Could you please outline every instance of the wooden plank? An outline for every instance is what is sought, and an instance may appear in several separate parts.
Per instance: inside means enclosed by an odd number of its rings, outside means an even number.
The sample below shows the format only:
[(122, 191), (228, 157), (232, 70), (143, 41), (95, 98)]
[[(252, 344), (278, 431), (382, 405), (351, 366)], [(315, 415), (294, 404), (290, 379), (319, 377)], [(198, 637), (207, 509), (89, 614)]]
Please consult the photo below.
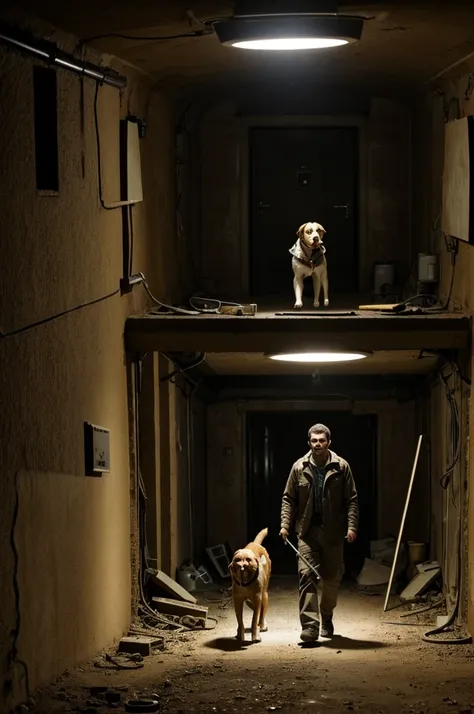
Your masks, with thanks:
[(386, 595), (383, 611), (386, 611), (391, 591), (392, 584), (398, 557), (399, 549), (403, 532), (410, 499), (419, 457), (422, 442), (423, 438), (423, 434), (420, 434), (419, 437), (417, 447), (413, 464), (412, 471), (403, 512), (399, 531), (396, 546), (393, 562), (388, 585)]
[(195, 604), (197, 601), (195, 597), (179, 584), (162, 571), (158, 570), (159, 571), (151, 571), (152, 578), (156, 585), (177, 599), (177, 600)]
[(200, 605), (183, 602), (167, 598), (163, 598), (154, 596), (152, 600), (156, 609), (163, 614), (171, 614), (180, 616), (187, 615), (191, 615), (198, 618), (207, 618), (208, 611), (208, 607)]

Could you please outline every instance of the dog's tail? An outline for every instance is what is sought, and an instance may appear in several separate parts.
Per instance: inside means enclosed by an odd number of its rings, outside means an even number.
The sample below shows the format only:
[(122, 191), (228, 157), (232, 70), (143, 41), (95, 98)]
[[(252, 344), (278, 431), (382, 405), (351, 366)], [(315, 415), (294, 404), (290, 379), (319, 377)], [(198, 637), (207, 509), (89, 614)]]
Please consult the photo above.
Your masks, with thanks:
[(264, 528), (264, 529), (260, 531), (257, 535), (254, 540), (254, 543), (261, 545), (261, 544), (264, 539), (268, 534), (268, 528)]

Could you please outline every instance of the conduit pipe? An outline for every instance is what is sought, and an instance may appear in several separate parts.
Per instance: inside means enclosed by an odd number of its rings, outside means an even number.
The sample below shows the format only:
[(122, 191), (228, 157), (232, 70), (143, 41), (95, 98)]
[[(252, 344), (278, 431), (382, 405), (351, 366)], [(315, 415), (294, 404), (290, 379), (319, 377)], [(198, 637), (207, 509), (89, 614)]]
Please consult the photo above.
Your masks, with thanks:
[(89, 78), (97, 82), (111, 86), (117, 89), (124, 89), (127, 84), (127, 79), (111, 69), (80, 60), (58, 49), (54, 43), (44, 40), (37, 39), (24, 32), (0, 23), (0, 41), (22, 52), (26, 52), (47, 63)]

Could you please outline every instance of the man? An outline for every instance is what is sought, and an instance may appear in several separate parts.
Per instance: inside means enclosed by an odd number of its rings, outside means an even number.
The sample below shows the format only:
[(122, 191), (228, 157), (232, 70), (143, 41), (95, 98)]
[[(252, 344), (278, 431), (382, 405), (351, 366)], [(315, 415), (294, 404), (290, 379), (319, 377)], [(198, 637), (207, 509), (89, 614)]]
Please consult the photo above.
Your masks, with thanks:
[(332, 618), (343, 573), (343, 550), (345, 537), (350, 544), (356, 539), (358, 523), (358, 497), (350, 466), (345, 460), (329, 449), (331, 442), (331, 431), (324, 424), (316, 424), (309, 429), (308, 440), (310, 451), (293, 464), (284, 492), (282, 502), (280, 534), (285, 542), (291, 527), (295, 528), (298, 536), (300, 553), (314, 566), (318, 566), (322, 581), (320, 606), (319, 604), (315, 574), (298, 557), (299, 587), (299, 611), (302, 630), (300, 639), (304, 642), (315, 642), (320, 637), (332, 637), (334, 630)]

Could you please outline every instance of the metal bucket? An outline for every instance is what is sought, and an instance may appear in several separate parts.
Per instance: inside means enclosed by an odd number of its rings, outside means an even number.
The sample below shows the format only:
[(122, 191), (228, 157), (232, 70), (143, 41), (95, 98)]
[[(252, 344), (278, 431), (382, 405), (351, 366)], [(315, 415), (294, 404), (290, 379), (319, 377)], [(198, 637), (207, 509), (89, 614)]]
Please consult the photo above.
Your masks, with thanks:
[(427, 561), (427, 543), (421, 542), (408, 541), (408, 560), (411, 565), (415, 565)]

